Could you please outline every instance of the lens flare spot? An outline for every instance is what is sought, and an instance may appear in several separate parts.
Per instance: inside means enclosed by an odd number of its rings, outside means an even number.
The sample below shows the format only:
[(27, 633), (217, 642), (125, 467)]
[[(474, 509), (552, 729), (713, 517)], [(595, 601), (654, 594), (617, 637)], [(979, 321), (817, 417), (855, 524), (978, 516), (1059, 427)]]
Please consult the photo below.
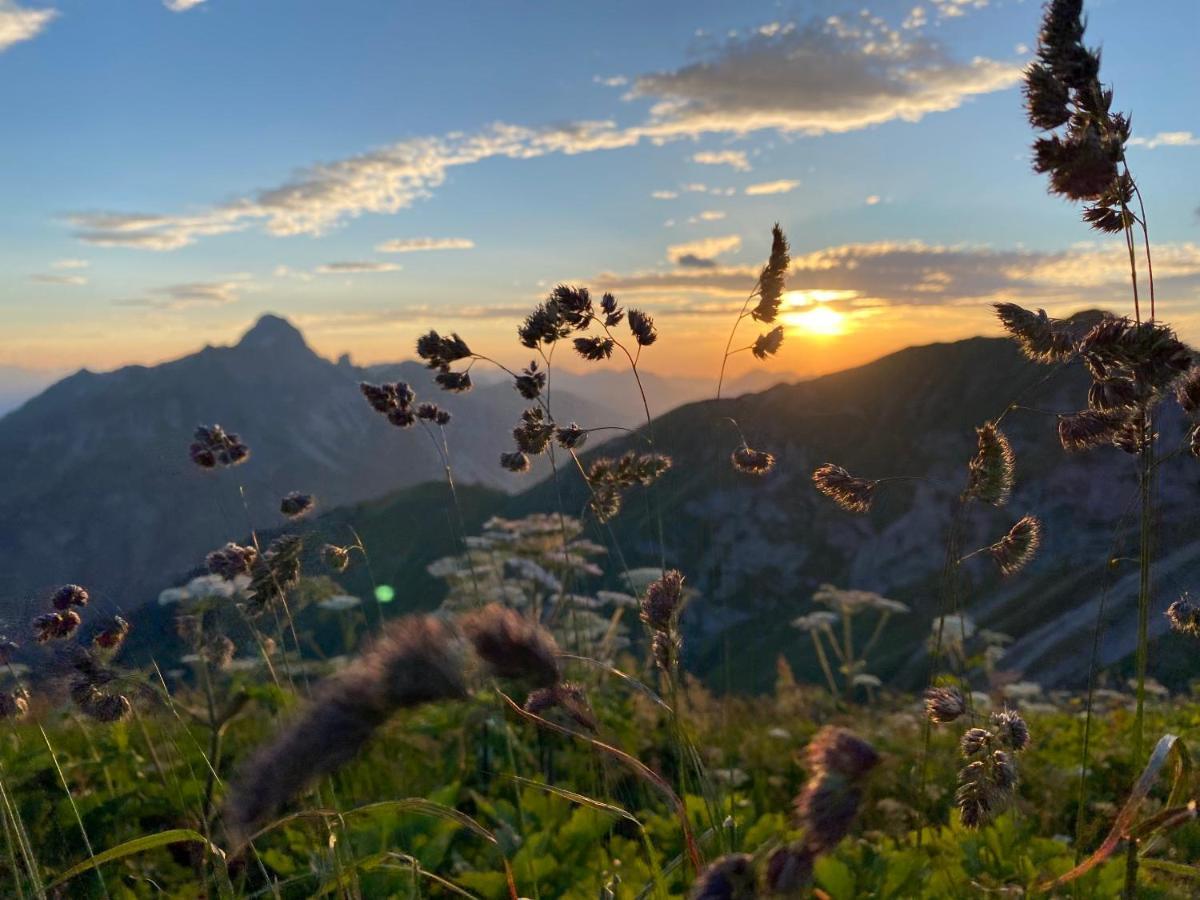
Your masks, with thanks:
[(386, 604), (392, 602), (395, 597), (395, 592), (391, 585), (379, 585), (375, 588), (374, 595), (377, 602)]

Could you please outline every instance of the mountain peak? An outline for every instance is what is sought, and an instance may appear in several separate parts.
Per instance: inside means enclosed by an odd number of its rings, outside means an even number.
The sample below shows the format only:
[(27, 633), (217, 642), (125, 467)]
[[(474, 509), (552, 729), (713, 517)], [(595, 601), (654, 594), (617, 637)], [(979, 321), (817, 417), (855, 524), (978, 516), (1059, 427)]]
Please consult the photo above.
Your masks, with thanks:
[(242, 337), (237, 346), (241, 348), (248, 348), (258, 350), (279, 350), (289, 348), (309, 350), (302, 333), (285, 318), (268, 313), (261, 316), (257, 321)]

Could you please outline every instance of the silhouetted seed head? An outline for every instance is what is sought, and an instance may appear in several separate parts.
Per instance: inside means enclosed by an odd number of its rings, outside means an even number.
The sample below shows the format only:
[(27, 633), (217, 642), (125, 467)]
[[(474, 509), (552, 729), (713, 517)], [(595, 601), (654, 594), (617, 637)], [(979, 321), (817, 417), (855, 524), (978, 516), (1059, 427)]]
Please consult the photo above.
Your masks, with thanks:
[(1040, 60), (1066, 88), (1079, 92), (1089, 91), (1096, 88), (1100, 64), (1099, 54), (1086, 48), (1082, 42), (1086, 26), (1082, 17), (1082, 0), (1053, 0), (1044, 7), (1043, 21), (1039, 35), (1037, 52)]
[(1003, 745), (1014, 751), (1024, 751), (1030, 742), (1030, 735), (1027, 723), (1016, 711), (1005, 710), (991, 714), (991, 719), (996, 736)]
[(548, 300), (535, 309), (518, 328), (518, 336), (522, 345), (530, 349), (536, 349), (542, 344), (551, 344), (571, 334), (573, 327), (562, 318), (558, 304), (552, 300)]
[(0, 665), (6, 665), (11, 662), (15, 654), (19, 649), (19, 645), (6, 637), (0, 636)]
[(250, 574), (251, 569), (258, 556), (257, 550), (252, 546), (241, 546), (231, 542), (220, 549), (210, 552), (206, 558), (206, 565), (209, 572), (226, 580), (231, 580), (239, 576)]
[(452, 417), (450, 413), (446, 410), (439, 408), (434, 420), (438, 426), (444, 426), (450, 423)]
[(0, 692), (0, 719), (19, 719), (24, 717), (28, 710), (28, 702), (23, 693), (14, 691)]
[(755, 877), (752, 857), (746, 854), (728, 854), (717, 859), (704, 869), (693, 884), (688, 895), (689, 900), (754, 900), (758, 895), (755, 885)]
[(578, 354), (586, 360), (595, 361), (611, 358), (615, 343), (611, 338), (589, 337), (582, 337), (574, 339), (574, 347)]
[(947, 724), (960, 718), (966, 711), (966, 701), (961, 691), (954, 687), (931, 687), (925, 691), (925, 710), (927, 718), (934, 724)]
[(514, 386), (518, 393), (526, 399), (531, 400), (537, 399), (545, 387), (547, 379), (546, 374), (540, 370), (535, 359), (523, 370), (521, 375), (515, 377)]
[(303, 539), (296, 535), (284, 534), (274, 539), (263, 554), (253, 564), (251, 570), (251, 581), (247, 592), (255, 598), (256, 605), (261, 608), (273, 603), (299, 583), (301, 569), (299, 556), (303, 546)]
[(92, 641), (94, 648), (114, 655), (122, 646), (131, 628), (127, 620), (120, 616), (114, 616), (110, 624), (95, 634)]
[(1188, 445), (1190, 454), (1194, 457), (1200, 459), (1200, 424), (1192, 427), (1188, 433)]
[(1096, 410), (1087, 410), (1074, 414), (1058, 416), (1058, 433), (1061, 445), (1069, 452), (1078, 452), (1113, 443), (1114, 439), (1128, 420), (1127, 414), (1119, 412), (1103, 412)]
[(795, 842), (775, 849), (768, 859), (765, 874), (765, 886), (771, 894), (788, 896), (797, 895), (811, 885), (816, 854), (802, 842)]
[(526, 711), (545, 718), (547, 713), (556, 710), (560, 711), (587, 731), (595, 731), (597, 727), (597, 720), (584, 690), (578, 685), (564, 682), (545, 688), (540, 688), (529, 695), (524, 705)]
[(961, 823), (968, 829), (976, 829), (985, 825), (989, 822), (1001, 797), (989, 775), (987, 764), (980, 759), (970, 763), (959, 771), (959, 786), (956, 792), (955, 801), (959, 810)]
[(388, 422), (397, 427), (404, 428), (412, 427), (417, 422), (415, 412), (410, 406), (399, 406), (389, 411), (386, 415)]
[(371, 407), (380, 414), (385, 414), (397, 406), (396, 396), (390, 385), (377, 385), (365, 382), (361, 382), (359, 386), (361, 392)]
[(1009, 576), (1023, 569), (1034, 557), (1040, 544), (1042, 529), (1041, 521), (1033, 516), (1026, 515), (1017, 521), (1006, 535), (988, 549), (1000, 568), (1003, 575)]
[(207, 637), (197, 649), (198, 653), (208, 665), (217, 670), (224, 670), (231, 664), (236, 652), (236, 646), (232, 640), (225, 635), (215, 634)]
[(657, 340), (657, 332), (652, 317), (642, 311), (631, 308), (628, 312), (628, 321), (631, 332), (638, 344), (643, 347), (652, 345)]
[(1132, 379), (1120, 377), (1095, 380), (1089, 388), (1088, 403), (1090, 410), (1105, 412), (1127, 413), (1134, 408), (1144, 399)]
[(992, 773), (993, 781), (998, 791), (1006, 793), (1014, 790), (1017, 783), (1017, 775), (1016, 768), (1009, 754), (1002, 750), (995, 750), (992, 755)]
[(857, 780), (866, 775), (880, 760), (871, 744), (846, 729), (827, 725), (813, 737), (806, 750), (810, 769), (817, 772), (835, 772), (851, 780)]
[(574, 329), (585, 329), (593, 317), (593, 309), (590, 293), (586, 287), (559, 284), (552, 291), (546, 304), (555, 306), (559, 320)]
[(1200, 410), (1200, 366), (1192, 366), (1176, 384), (1176, 397), (1179, 404), (1187, 413), (1193, 415)]
[(247, 460), (250, 454), (249, 449), (241, 440), (237, 434), (225, 432), (219, 424), (210, 426), (200, 426), (195, 430), (193, 442), (190, 446), (189, 451), (192, 461), (201, 468), (213, 468), (218, 465), (227, 467), (237, 465)]
[(315, 498), (311, 495), (300, 492), (294, 491), (284, 496), (280, 503), (280, 512), (285, 516), (293, 519), (302, 517), (313, 509), (315, 504)]
[(37, 642), (46, 643), (52, 640), (64, 639), (71, 636), (82, 622), (79, 615), (72, 610), (66, 610), (41, 615), (34, 619), (32, 624)]
[(861, 793), (848, 777), (838, 771), (818, 771), (808, 781), (794, 803), (797, 823), (805, 829), (804, 842), (815, 853), (823, 853), (832, 849), (848, 834), (858, 811)]
[(546, 450), (555, 432), (555, 425), (551, 422), (547, 421), (543, 409), (539, 407), (532, 407), (522, 412), (521, 421), (512, 433), (519, 450), (525, 454), (538, 455)]
[(588, 432), (581, 428), (575, 423), (571, 423), (569, 426), (557, 428), (555, 435), (558, 445), (564, 449), (571, 450), (581, 449), (587, 440)]
[(415, 413), (416, 417), (420, 420), (428, 422), (436, 422), (440, 413), (440, 409), (435, 403), (422, 402), (416, 406)]
[(624, 312), (618, 305), (616, 299), (613, 294), (606, 292), (602, 297), (600, 305), (601, 309), (604, 314), (604, 323), (606, 327), (612, 328), (619, 324), (624, 316)]
[(350, 552), (347, 548), (331, 544), (325, 544), (321, 552), (323, 561), (328, 568), (337, 573), (341, 573), (347, 570), (350, 560)]
[(1029, 120), (1035, 129), (1049, 131), (1066, 124), (1070, 117), (1068, 106), (1069, 92), (1066, 86), (1056, 78), (1048, 67), (1040, 63), (1033, 63), (1026, 70), (1025, 75), (1024, 96)]
[(470, 349), (457, 333), (445, 338), (432, 330), (418, 339), (416, 346), (418, 356), (425, 361), (428, 368), (447, 371), (451, 363), (473, 356)]
[(472, 386), (472, 382), (469, 373), (463, 372), (444, 371), (439, 373), (435, 378), (438, 385), (443, 389), (451, 392), (462, 393), (470, 390)]
[(558, 649), (553, 637), (548, 631), (514, 610), (493, 603), (481, 609), (464, 615), (460, 620), (460, 626), (467, 639), (493, 675), (503, 678), (519, 678), (539, 686), (549, 686), (559, 682), (560, 672), (557, 656)]
[(1041, 363), (1063, 362), (1074, 354), (1074, 347), (1069, 335), (1062, 323), (1049, 318), (1045, 311), (1040, 309), (1035, 313), (1012, 303), (997, 303), (995, 308), (1002, 325), (1017, 342), (1027, 357)]
[(629, 450), (618, 459), (600, 458), (593, 461), (586, 473), (592, 494), (588, 505), (601, 523), (606, 522), (620, 511), (623, 491), (636, 485), (649, 486), (671, 468), (671, 459), (661, 454), (640, 454)]
[(647, 587), (646, 593), (641, 602), (641, 620), (653, 631), (674, 631), (677, 616), (682, 606), (684, 578), (683, 573), (673, 569), (667, 571)]
[(790, 260), (788, 243), (779, 225), (775, 224), (772, 229), (772, 246), (770, 256), (760, 275), (759, 282), (759, 302), (751, 312), (751, 316), (757, 321), (769, 324), (775, 320), (782, 298), (786, 274)]
[(657, 631), (652, 633), (651, 644), (651, 656), (659, 670), (669, 675), (674, 672), (677, 667), (680, 656), (682, 641), (678, 634), (664, 631)]
[(754, 449), (744, 444), (734, 450), (730, 457), (734, 468), (743, 473), (755, 475), (765, 475), (773, 469), (775, 462), (774, 456), (768, 452)]
[(382, 635), (352, 663), (317, 687), (312, 703), (242, 765), (226, 795), (225, 821), (234, 847), (243, 843), (255, 827), (316, 781), (354, 758), (379, 726), (397, 710), (443, 699), (460, 699), (466, 696), (462, 646), (452, 630), (432, 617), (409, 617), (389, 624)]
[(112, 723), (124, 720), (132, 713), (132, 705), (126, 696), (116, 693), (105, 693), (91, 686), (90, 690), (81, 688), (74, 697), (77, 706), (82, 713), (95, 720), (104, 723)]
[(978, 727), (972, 727), (963, 734), (960, 744), (963, 755), (968, 758), (975, 756), (990, 748), (995, 736), (986, 729)]
[(1112, 440), (1113, 445), (1124, 452), (1133, 455), (1139, 454), (1158, 438), (1157, 432), (1147, 432), (1137, 420), (1127, 420), (1115, 434)]
[(777, 353), (782, 344), (784, 336), (784, 330), (781, 325), (760, 335), (755, 341), (751, 348), (752, 354), (758, 359), (762, 360)]
[(1010, 497), (1014, 481), (1015, 458), (1008, 439), (991, 421), (977, 429), (978, 441), (977, 453), (969, 464), (968, 496), (999, 507), (1005, 505)]
[(51, 602), (56, 610), (64, 611), (74, 607), (86, 607), (90, 599), (88, 593), (83, 587), (73, 584), (68, 584), (57, 589), (52, 596)]
[(1165, 614), (1170, 624), (1171, 629), (1179, 633), (1200, 637), (1200, 608), (1191, 602), (1190, 597), (1186, 594), (1170, 604)]
[(814, 484), (819, 491), (832, 499), (845, 510), (856, 513), (866, 513), (870, 508), (877, 482), (854, 477), (843, 468), (834, 464), (824, 464), (814, 471), (812, 478)]
[(531, 464), (529, 458), (522, 452), (517, 451), (513, 452), (505, 452), (500, 455), (500, 463), (502, 467), (511, 472), (518, 473), (524, 473), (529, 471)]

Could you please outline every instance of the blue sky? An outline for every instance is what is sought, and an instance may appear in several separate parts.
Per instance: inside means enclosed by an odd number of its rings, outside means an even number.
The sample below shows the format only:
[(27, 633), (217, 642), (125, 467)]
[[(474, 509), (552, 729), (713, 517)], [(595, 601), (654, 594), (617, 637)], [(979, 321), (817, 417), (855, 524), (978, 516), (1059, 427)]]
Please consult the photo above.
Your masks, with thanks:
[[(515, 359), (513, 321), (558, 279), (610, 288), (659, 316), (667, 340), (648, 367), (694, 374), (707, 370), (767, 248), (770, 223), (781, 221), (801, 262), (791, 280), (797, 308), (835, 298), (845, 314), (837, 335), (809, 333), (801, 326), (774, 365), (799, 372), (827, 371), (912, 342), (988, 331), (987, 303), (1002, 298), (1062, 311), (1091, 304), (1123, 309), (1122, 241), (1095, 235), (1027, 169), (1029, 140), (1016, 81), (1035, 41), (1040, 5), (1012, 0), (952, 0), (854, 5), (839, 3), (417, 3), (297, 0), (46, 0), (0, 0), (0, 191), (0, 365), (53, 372), (160, 360), (234, 338), (264, 310), (292, 317), (322, 353), (350, 351), (363, 362), (403, 358), (423, 327), (456, 328), (490, 351)], [(1196, 104), (1198, 5), (1191, 0), (1098, 0), (1089, 4), (1089, 41), (1104, 46), (1102, 78), (1116, 86), (1116, 106), (1132, 111), (1137, 142), (1128, 155), (1147, 201), (1160, 263), (1163, 314), (1200, 341), (1200, 109)]]

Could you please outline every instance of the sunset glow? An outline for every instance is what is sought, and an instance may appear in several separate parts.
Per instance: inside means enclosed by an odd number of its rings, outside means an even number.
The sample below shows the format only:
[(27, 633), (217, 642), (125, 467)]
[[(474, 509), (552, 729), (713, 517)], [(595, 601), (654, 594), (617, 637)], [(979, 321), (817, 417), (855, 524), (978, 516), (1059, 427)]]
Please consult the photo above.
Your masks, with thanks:
[(847, 322), (846, 315), (824, 305), (815, 305), (809, 309), (783, 313), (783, 321), (789, 330), (821, 336), (833, 336), (845, 333)]

